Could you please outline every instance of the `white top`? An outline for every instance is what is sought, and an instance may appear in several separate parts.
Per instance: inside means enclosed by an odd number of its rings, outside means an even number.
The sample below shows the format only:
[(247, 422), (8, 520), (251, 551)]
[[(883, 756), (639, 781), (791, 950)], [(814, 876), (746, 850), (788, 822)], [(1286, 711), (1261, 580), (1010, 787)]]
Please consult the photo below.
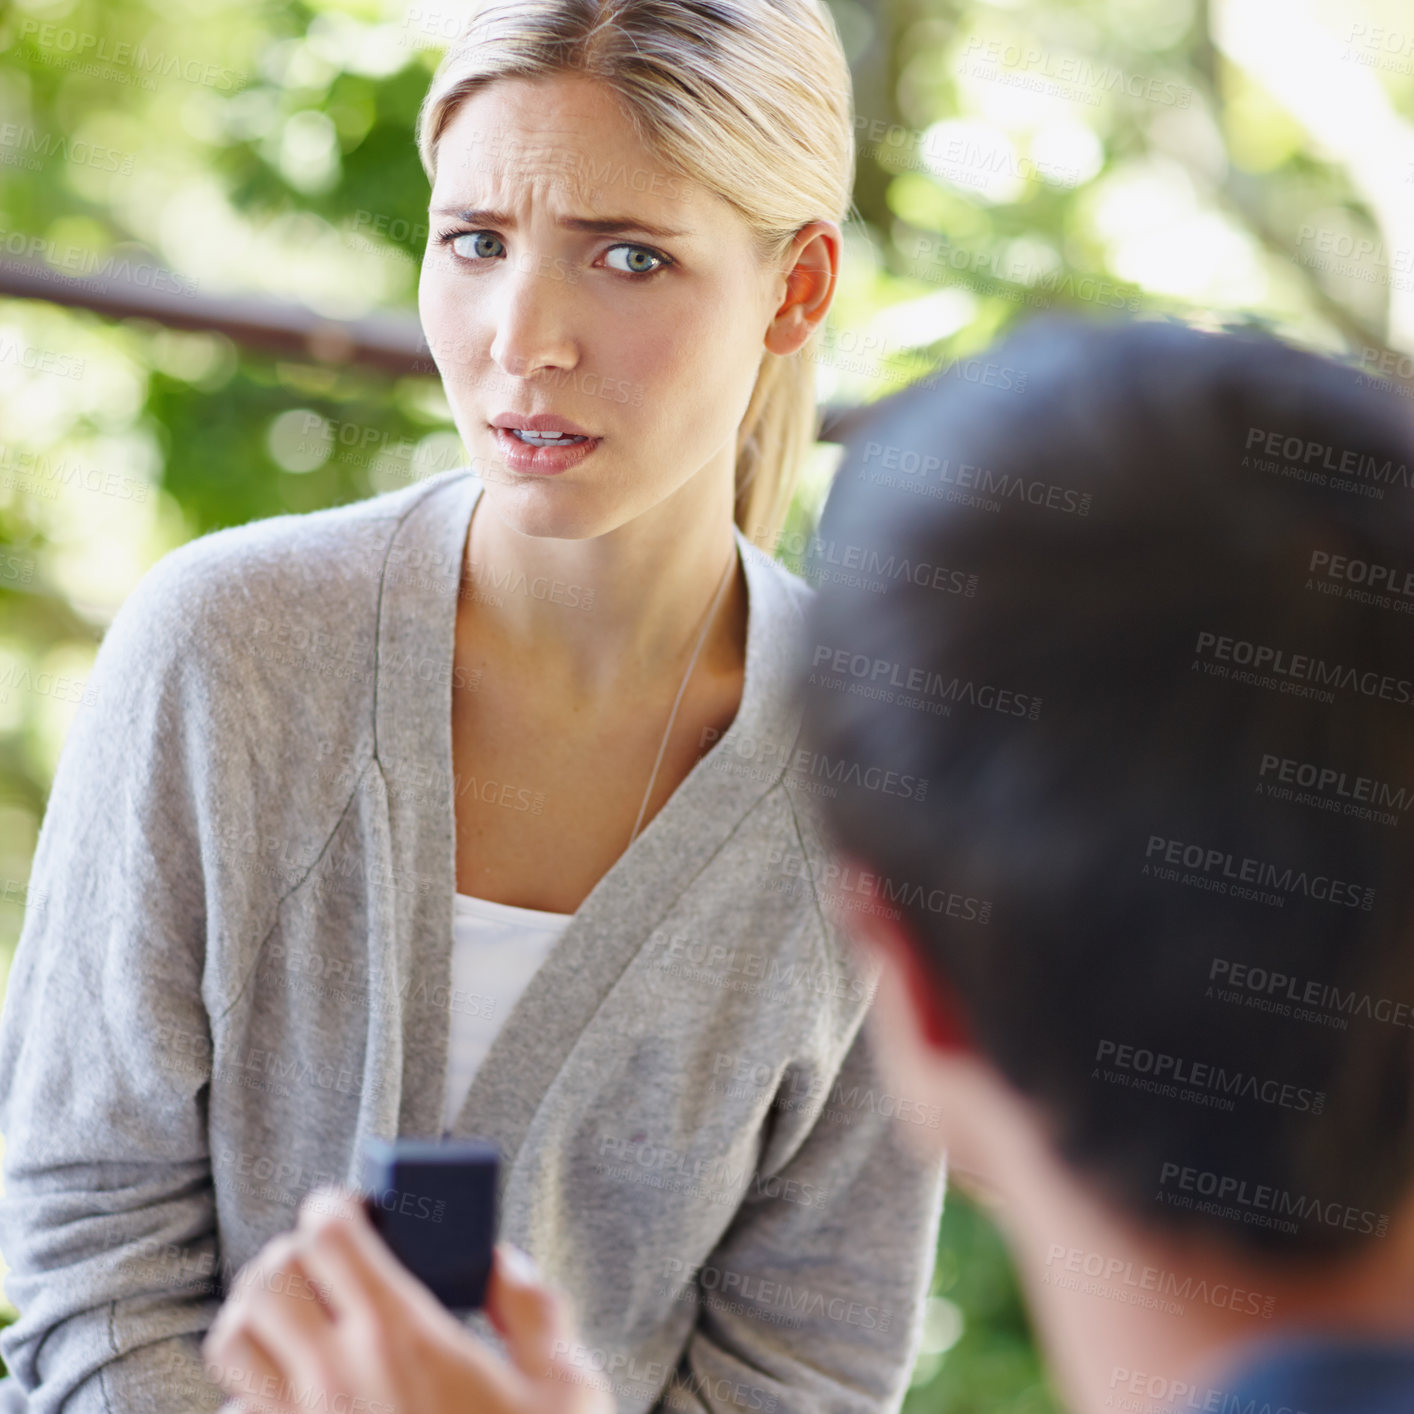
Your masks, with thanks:
[(454, 894), (449, 1051), (443, 1114), (443, 1134), (450, 1132), (465, 1102), (473, 1077), (507, 1016), (573, 915), (516, 907), (459, 893)]

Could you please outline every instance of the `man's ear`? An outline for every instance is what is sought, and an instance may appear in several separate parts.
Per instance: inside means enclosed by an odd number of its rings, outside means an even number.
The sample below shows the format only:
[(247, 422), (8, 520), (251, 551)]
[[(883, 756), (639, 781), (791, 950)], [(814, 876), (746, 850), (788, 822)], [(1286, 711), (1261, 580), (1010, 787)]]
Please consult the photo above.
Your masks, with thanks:
[[(844, 920), (856, 944), (883, 967), (891, 969), (900, 977), (920, 1036), (933, 1049), (947, 1053), (975, 1053), (976, 1048), (955, 991), (924, 963), (919, 945), (904, 917), (893, 918), (887, 911), (849, 910)], [(879, 872), (855, 857), (840, 854), (839, 861), (860, 875)]]

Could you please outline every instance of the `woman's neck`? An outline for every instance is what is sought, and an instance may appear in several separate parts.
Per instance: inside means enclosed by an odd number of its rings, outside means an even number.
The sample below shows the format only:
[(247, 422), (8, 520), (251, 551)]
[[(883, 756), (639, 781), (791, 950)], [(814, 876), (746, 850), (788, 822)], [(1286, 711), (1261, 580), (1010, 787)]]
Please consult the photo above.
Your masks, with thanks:
[(487, 503), (484, 490), (473, 509), (464, 561), (459, 623), (475, 634), (482, 654), (527, 664), (544, 685), (584, 702), (627, 693), (684, 674), (709, 612), (713, 619), (693, 671), (706, 674), (739, 669), (745, 657), (746, 589), (737, 561), (729, 484), (726, 496), (705, 495), (690, 482), (676, 494), (608, 533), (582, 540), (526, 535), (506, 524)]

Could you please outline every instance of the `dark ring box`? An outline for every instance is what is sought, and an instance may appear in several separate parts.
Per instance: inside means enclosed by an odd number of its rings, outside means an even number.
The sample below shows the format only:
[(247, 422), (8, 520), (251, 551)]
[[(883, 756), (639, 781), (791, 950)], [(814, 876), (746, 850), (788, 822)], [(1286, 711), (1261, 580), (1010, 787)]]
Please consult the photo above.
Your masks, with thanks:
[(372, 1223), (400, 1261), (452, 1310), (478, 1309), (484, 1304), (496, 1232), (497, 1186), (500, 1155), (495, 1145), (483, 1140), (368, 1139), (361, 1154), (363, 1202)]

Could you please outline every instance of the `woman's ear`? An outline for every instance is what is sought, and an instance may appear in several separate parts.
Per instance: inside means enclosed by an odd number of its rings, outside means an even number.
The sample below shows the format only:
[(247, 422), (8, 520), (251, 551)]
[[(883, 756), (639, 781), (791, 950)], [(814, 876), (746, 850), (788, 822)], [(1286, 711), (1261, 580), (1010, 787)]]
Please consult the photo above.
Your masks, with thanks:
[(786, 295), (775, 311), (766, 332), (765, 345), (770, 352), (785, 356), (800, 348), (825, 318), (836, 292), (842, 247), (842, 236), (837, 223), (817, 219), (800, 229), (787, 256), (783, 272), (786, 283)]

